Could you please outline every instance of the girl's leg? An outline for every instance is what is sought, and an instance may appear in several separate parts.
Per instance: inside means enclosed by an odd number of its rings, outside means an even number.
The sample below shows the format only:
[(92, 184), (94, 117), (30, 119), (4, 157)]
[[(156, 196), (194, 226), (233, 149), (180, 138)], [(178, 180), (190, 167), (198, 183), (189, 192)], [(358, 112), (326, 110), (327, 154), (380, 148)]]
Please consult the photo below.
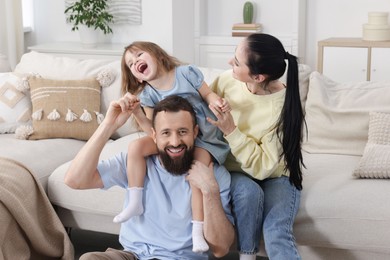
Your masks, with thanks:
[(112, 220), (116, 223), (120, 223), (125, 221), (131, 218), (131, 217), (141, 215), (143, 211), (142, 199), (144, 182), (146, 173), (146, 164), (145, 157), (157, 153), (157, 149), (156, 145), (153, 140), (150, 136), (146, 136), (130, 143), (128, 147), (127, 164), (128, 189), (127, 194), (128, 198), (128, 203), (126, 207)]
[(263, 235), (267, 254), (269, 259), (278, 260), (289, 259), (293, 260), (301, 258), (297, 249), (293, 232), (293, 225), (300, 203), (300, 196), (301, 192), (293, 185), (289, 181), (289, 177), (279, 177), (281, 178), (268, 179), (260, 183), (265, 195), (264, 212)]
[[(210, 248), (204, 238), (203, 231), (203, 222), (204, 218), (203, 205), (203, 195), (201, 191), (196, 187), (191, 186), (192, 192), (192, 198), (191, 205), (192, 209), (193, 225), (192, 233), (193, 245), (193, 252), (204, 252)], [(196, 146), (195, 151), (194, 158), (199, 161), (208, 166), (211, 162), (211, 155), (205, 150)]]
[(253, 180), (245, 174), (236, 172), (231, 172), (231, 186), (232, 211), (235, 222), (235, 225), (237, 237), (237, 245), (240, 255), (240, 259), (256, 259), (256, 254), (259, 250), (261, 234), (263, 210), (264, 194), (260, 186)]

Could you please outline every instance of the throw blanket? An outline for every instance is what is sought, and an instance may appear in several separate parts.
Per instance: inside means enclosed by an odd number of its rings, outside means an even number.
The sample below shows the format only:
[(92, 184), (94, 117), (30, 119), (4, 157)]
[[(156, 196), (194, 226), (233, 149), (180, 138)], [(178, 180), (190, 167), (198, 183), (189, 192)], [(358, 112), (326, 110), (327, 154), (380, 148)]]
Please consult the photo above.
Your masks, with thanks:
[(63, 226), (46, 195), (45, 191), (39, 182), (31, 172), (25, 167), (19, 163), (10, 159), (0, 158), (0, 259), (16, 259), (20, 260), (27, 259), (74, 259), (74, 250), (70, 240)]

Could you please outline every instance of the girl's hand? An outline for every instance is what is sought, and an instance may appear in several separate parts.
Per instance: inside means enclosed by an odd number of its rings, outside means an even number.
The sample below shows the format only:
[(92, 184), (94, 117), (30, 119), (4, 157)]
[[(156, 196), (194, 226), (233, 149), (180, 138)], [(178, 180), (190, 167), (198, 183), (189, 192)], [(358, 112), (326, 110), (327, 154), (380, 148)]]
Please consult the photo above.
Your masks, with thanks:
[(209, 107), (214, 114), (217, 118), (217, 122), (212, 119), (208, 117), (207, 120), (209, 122), (213, 125), (217, 127), (222, 131), (224, 135), (228, 135), (232, 132), (233, 132), (236, 127), (232, 116), (230, 112), (230, 110), (224, 112), (219, 106), (211, 105), (210, 103)]
[(222, 112), (230, 112), (231, 110), (231, 109), (230, 105), (226, 99), (222, 98), (222, 103), (220, 107)]
[(121, 107), (122, 111), (130, 110), (133, 111), (139, 108), (140, 106), (140, 101), (138, 97), (128, 92), (119, 100), (119, 104)]
[(220, 98), (216, 99), (212, 105), (219, 108), (222, 112), (227, 112), (231, 111), (231, 109), (230, 105), (227, 101), (227, 100), (223, 98)]

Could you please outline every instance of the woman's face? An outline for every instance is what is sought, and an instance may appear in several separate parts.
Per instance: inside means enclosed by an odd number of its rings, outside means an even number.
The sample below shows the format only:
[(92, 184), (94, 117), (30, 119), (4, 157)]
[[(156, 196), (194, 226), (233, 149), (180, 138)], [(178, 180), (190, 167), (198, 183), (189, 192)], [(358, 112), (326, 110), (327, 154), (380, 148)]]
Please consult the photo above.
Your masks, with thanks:
[(246, 52), (246, 41), (245, 40), (241, 41), (236, 48), (235, 52), (235, 56), (229, 61), (229, 63), (232, 67), (233, 71), (233, 77), (238, 80), (244, 82), (252, 82), (253, 80), (250, 74), (250, 72), (249, 68), (246, 64), (247, 57)]
[(141, 81), (149, 81), (153, 79), (157, 76), (158, 71), (156, 62), (154, 58), (147, 52), (139, 49), (134, 49), (126, 52), (125, 56), (125, 60), (126, 64), (130, 70), (134, 77)]

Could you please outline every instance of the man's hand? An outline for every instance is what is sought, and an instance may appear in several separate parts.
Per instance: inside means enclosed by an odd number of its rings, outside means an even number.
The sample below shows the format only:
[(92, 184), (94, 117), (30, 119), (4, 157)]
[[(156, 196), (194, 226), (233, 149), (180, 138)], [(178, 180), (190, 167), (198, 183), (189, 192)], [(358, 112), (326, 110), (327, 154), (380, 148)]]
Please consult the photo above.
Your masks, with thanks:
[(128, 93), (118, 100), (114, 101), (111, 102), (105, 117), (105, 123), (115, 126), (117, 128), (121, 127), (128, 119), (134, 111), (134, 113), (139, 111), (137, 110), (141, 110), (140, 106), (140, 102), (137, 96)]
[(209, 167), (199, 161), (194, 160), (194, 161), (190, 169), (186, 178), (191, 184), (201, 190), (203, 194), (215, 193), (215, 192), (219, 193), (219, 190), (218, 185), (215, 178), (213, 170), (213, 163), (210, 163)]
[(234, 240), (234, 228), (227, 218), (221, 202), (220, 188), (215, 177), (213, 163), (208, 166), (198, 161), (194, 161), (190, 169), (186, 178), (192, 185), (200, 189), (203, 195), (204, 226), (204, 236), (208, 244), (213, 255), (219, 258), (227, 254)]

